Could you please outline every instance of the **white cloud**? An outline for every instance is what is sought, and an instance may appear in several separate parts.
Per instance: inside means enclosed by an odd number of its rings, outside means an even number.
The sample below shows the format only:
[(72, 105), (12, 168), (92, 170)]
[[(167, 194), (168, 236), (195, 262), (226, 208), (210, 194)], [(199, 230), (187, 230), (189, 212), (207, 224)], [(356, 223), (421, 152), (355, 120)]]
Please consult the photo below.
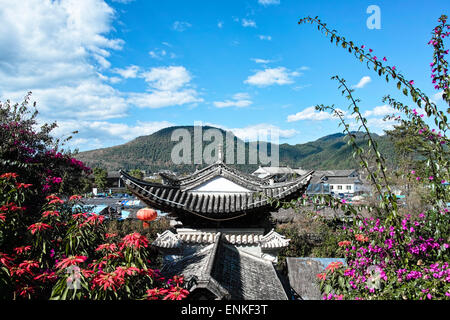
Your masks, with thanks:
[(116, 68), (112, 70), (111, 71), (118, 74), (124, 78), (126, 79), (131, 78), (136, 78), (139, 70), (139, 67), (135, 65), (130, 65), (132, 66), (129, 66), (124, 69)]
[(79, 131), (68, 144), (72, 148), (79, 148), (81, 151), (88, 150), (125, 143), (139, 136), (148, 135), (167, 127), (173, 126), (175, 124), (165, 121), (157, 121), (151, 122), (141, 121), (137, 121), (134, 125), (130, 125), (122, 123), (112, 123), (105, 121), (84, 121), (66, 120), (66, 121), (57, 121), (58, 127), (51, 133), (56, 137), (61, 137), (69, 135), (75, 128)]
[(222, 28), (224, 24), (224, 22), (223, 21), (219, 21), (217, 24), (218, 28)]
[(186, 30), (188, 28), (193, 26), (190, 23), (181, 21), (175, 21), (172, 26), (173, 30), (180, 32), (182, 32)]
[(233, 100), (217, 101), (213, 102), (214, 106), (218, 108), (233, 107), (240, 107), (238, 108), (250, 106), (253, 102), (250, 100), (250, 96), (246, 93), (238, 93), (233, 96)]
[(240, 128), (231, 128), (221, 125), (210, 123), (205, 123), (204, 125), (212, 126), (228, 131), (232, 132), (235, 136), (245, 141), (268, 141), (274, 143), (278, 143), (278, 141), (273, 141), (273, 137), (277, 136), (281, 139), (290, 138), (300, 133), (294, 129), (282, 129), (279, 127), (271, 124), (263, 123), (248, 126)]
[(301, 73), (295, 71), (291, 72), (285, 67), (279, 67), (275, 68), (268, 68), (262, 71), (258, 71), (253, 75), (248, 77), (244, 82), (252, 85), (261, 86), (267, 86), (276, 84), (281, 85), (290, 84), (294, 82), (293, 78), (301, 75)]
[(169, 91), (177, 90), (185, 85), (190, 82), (191, 78), (190, 74), (185, 67), (181, 66), (170, 66), (168, 67), (157, 67), (153, 68), (146, 72), (143, 72), (141, 76), (144, 78), (151, 88), (158, 90)]
[(162, 57), (166, 56), (167, 53), (166, 50), (162, 49), (155, 49), (150, 51), (149, 50), (149, 55), (153, 58), (157, 59), (161, 59)]
[[(287, 120), (289, 121), (287, 122), (292, 122), (302, 120), (309, 120), (318, 121), (329, 120), (338, 119), (338, 116), (333, 113), (326, 111), (317, 111), (314, 106), (311, 106), (293, 115), (289, 115)], [(343, 115), (345, 117), (347, 116), (347, 112), (336, 107), (336, 111)]]
[(269, 35), (260, 35), (258, 36), (260, 40), (266, 40), (271, 41), (272, 39), (273, 38)]
[(256, 63), (261, 64), (267, 64), (273, 62), (273, 60), (263, 59), (255, 58), (250, 59)]
[(442, 95), (443, 97), (443, 90), (440, 91), (434, 94), (432, 98), (431, 99), (432, 102), (436, 103), (442, 100), (443, 99)]
[(258, 0), (258, 3), (264, 6), (272, 5), (276, 5), (280, 4), (280, 0)]
[(113, 29), (112, 22), (116, 12), (102, 0), (88, 0), (72, 1), (68, 0), (54, 1), (28, 0), (27, 1), (0, 1), (0, 17), (2, 24), (0, 32), (0, 91), (2, 95), (0, 99), (18, 97), (22, 98), (27, 91), (33, 91), (32, 99), (37, 101), (40, 112), (54, 116), (69, 117), (78, 116), (83, 117), (87, 114), (93, 114), (104, 119), (123, 115), (127, 108), (120, 93), (104, 82), (115, 82), (118, 78), (102, 76), (98, 71), (110, 68), (109, 56), (112, 50), (121, 50), (124, 44), (124, 40), (107, 37)]
[(256, 28), (256, 22), (252, 20), (243, 18), (241, 21), (243, 27), (251, 27)]
[(367, 110), (363, 115), (364, 117), (379, 116), (384, 116), (397, 113), (398, 111), (393, 108), (389, 105), (383, 105), (381, 106), (377, 106), (373, 109), (371, 110)]
[(354, 88), (362, 88), (370, 82), (371, 82), (371, 80), (370, 76), (365, 76), (360, 79), (360, 81), (355, 85), (351, 87)]
[[(311, 106), (295, 114), (291, 115), (288, 116), (287, 120), (288, 122), (292, 122), (302, 120), (308, 120), (319, 121), (326, 120), (335, 119), (335, 115), (334, 117), (331, 113), (324, 111), (317, 111), (314, 106)], [(342, 110), (338, 110), (344, 113), (345, 114)]]
[(131, 93), (127, 101), (132, 104), (142, 108), (159, 108), (186, 104), (199, 102), (203, 102), (203, 99), (198, 97), (198, 93), (192, 89), (185, 89), (181, 91), (156, 91), (149, 93)]

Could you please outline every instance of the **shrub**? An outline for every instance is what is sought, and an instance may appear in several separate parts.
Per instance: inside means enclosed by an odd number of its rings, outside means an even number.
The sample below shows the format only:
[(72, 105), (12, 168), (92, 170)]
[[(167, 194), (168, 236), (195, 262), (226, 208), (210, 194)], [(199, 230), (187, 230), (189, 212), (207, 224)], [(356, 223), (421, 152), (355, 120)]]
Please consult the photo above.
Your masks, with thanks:
[[(340, 263), (334, 263), (317, 276), (325, 299), (449, 299), (450, 295), (449, 240), (449, 211), (447, 205), (450, 200), (447, 184), (450, 178), (448, 148), (449, 140), (445, 134), (449, 128), (447, 117), (422, 91), (415, 87), (413, 80), (408, 80), (393, 66), (385, 66), (386, 58), (381, 59), (364, 50), (365, 46), (358, 46), (328, 28), (317, 18), (306, 17), (298, 22), (317, 24), (318, 30), (331, 37), (331, 41), (343, 47), (388, 81), (393, 80), (405, 96), (410, 96), (417, 107), (412, 108), (387, 95), (382, 100), (405, 114), (404, 118), (394, 115), (389, 117), (399, 122), (397, 129), (413, 138), (409, 141), (420, 141), (411, 152), (419, 153), (421, 166), (408, 172), (397, 172), (397, 176), (402, 176), (428, 192), (422, 200), (427, 210), (401, 214), (395, 195), (391, 191), (389, 174), (384, 159), (371, 135), (365, 118), (361, 114), (358, 106), (359, 100), (353, 96), (353, 90), (348, 88), (345, 80), (337, 75), (332, 78), (338, 81), (342, 94), (351, 102), (349, 107), (354, 118), (368, 136), (368, 151), (355, 143), (355, 136), (349, 129), (342, 111), (332, 106), (317, 105), (315, 109), (323, 111), (328, 110), (341, 120), (341, 124), (348, 136), (348, 143), (354, 147), (354, 157), (359, 159), (361, 165), (368, 173), (373, 184), (378, 201), (376, 205), (367, 208), (372, 212), (372, 217), (362, 217), (357, 208), (329, 197), (321, 197), (313, 201), (317, 204), (343, 208), (352, 214), (352, 220), (345, 225), (340, 232), (338, 246), (338, 254), (346, 258), (347, 267)], [(446, 16), (441, 16), (429, 44), (433, 46), (432, 78), (435, 88), (442, 91), (444, 101), (450, 105), (448, 66), (445, 56), (448, 52), (444, 47), (443, 42), (450, 34)], [(433, 128), (424, 121), (425, 115), (433, 118), (437, 128)], [(375, 167), (369, 165), (369, 161), (374, 161)]]

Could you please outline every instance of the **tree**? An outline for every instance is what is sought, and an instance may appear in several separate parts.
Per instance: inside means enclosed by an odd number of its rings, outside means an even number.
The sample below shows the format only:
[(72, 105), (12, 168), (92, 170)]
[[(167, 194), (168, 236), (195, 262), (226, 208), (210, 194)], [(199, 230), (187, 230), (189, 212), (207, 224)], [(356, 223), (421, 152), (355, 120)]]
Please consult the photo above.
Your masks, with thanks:
[(93, 172), (94, 176), (95, 186), (101, 190), (104, 190), (107, 184), (107, 176), (108, 174), (106, 170), (102, 168), (96, 167), (98, 168), (94, 168)]
[(130, 171), (130, 175), (134, 177), (139, 179), (143, 179), (143, 175), (144, 176), (142, 171), (138, 169), (134, 169)]

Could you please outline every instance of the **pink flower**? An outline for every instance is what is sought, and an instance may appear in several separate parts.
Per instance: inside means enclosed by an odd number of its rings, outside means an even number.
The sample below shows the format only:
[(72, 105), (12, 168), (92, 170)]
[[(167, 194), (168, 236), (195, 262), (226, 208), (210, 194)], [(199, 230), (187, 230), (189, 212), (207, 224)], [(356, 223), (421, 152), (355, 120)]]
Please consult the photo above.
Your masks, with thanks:
[(415, 171), (413, 170), (412, 169), (411, 174), (415, 174)]
[(420, 177), (416, 177), (416, 180), (419, 181), (420, 179)]
[(408, 82), (410, 83), (408, 84), (413, 85), (414, 84), (414, 80), (412, 80)]
[(375, 60), (377, 60), (377, 57), (375, 56), (372, 58)]
[(434, 179), (433, 175), (432, 177), (431, 175), (429, 178), (430, 181)]
[(386, 57), (383, 57), (383, 61), (387, 61)]
[(394, 66), (393, 65), (392, 70), (396, 70), (396, 67)]
[(369, 52), (372, 52), (373, 50), (369, 48)]

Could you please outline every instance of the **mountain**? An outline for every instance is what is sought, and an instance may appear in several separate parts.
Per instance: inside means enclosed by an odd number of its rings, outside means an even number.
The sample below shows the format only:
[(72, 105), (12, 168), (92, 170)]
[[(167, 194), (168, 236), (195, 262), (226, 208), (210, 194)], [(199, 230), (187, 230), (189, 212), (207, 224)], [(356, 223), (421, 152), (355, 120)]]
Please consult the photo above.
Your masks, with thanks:
[[(92, 167), (101, 167), (111, 171), (122, 169), (126, 170), (137, 169), (146, 170), (146, 172), (155, 172), (166, 169), (180, 173), (195, 172), (196, 164), (174, 164), (171, 158), (172, 150), (176, 145), (180, 146), (180, 140), (171, 141), (172, 134), (178, 129), (185, 129), (188, 134), (183, 141), (193, 140), (194, 126), (175, 126), (162, 129), (150, 135), (139, 137), (127, 143), (112, 147), (93, 150), (79, 153), (76, 157)], [(292, 145), (284, 143), (279, 145), (279, 161), (281, 166), (289, 166), (293, 168), (313, 169), (317, 170), (324, 169), (347, 169), (359, 167), (358, 161), (354, 159), (352, 147), (347, 144), (347, 138), (341, 133), (329, 135), (308, 143)], [(395, 161), (393, 145), (386, 135), (381, 136), (373, 134), (374, 139), (378, 144), (380, 152), (385, 155), (388, 162), (392, 165)], [(231, 165), (245, 172), (252, 172), (258, 168), (257, 164), (248, 164), (248, 153), (251, 146), (231, 134), (236, 152), (238, 141), (245, 146), (246, 164), (239, 164)], [(355, 132), (358, 144), (365, 145), (365, 139), (363, 133)], [(221, 129), (204, 126), (203, 133), (208, 129), (216, 129), (225, 138), (227, 132)], [(226, 140), (223, 139), (224, 162), (228, 163), (226, 155)], [(193, 161), (195, 146), (191, 143), (191, 158)], [(212, 142), (203, 141), (203, 150)], [(273, 146), (268, 144), (269, 155)], [(207, 165), (197, 165), (198, 169)], [(189, 153), (188, 147), (186, 148), (187, 156)]]

